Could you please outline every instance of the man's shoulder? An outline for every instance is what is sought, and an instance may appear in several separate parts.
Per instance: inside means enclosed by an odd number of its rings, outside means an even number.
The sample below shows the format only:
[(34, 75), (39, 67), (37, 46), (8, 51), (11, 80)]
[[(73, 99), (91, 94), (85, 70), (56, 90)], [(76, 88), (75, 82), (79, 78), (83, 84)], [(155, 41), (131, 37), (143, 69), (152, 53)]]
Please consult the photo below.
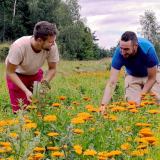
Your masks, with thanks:
[(138, 37), (138, 44), (141, 49), (144, 53), (149, 53), (147, 52), (151, 49), (149, 48), (154, 48), (153, 44), (148, 40), (147, 39)]
[(32, 36), (24, 36), (18, 39), (11, 45), (10, 49), (17, 48), (22, 48), (28, 45), (30, 41), (31, 37)]

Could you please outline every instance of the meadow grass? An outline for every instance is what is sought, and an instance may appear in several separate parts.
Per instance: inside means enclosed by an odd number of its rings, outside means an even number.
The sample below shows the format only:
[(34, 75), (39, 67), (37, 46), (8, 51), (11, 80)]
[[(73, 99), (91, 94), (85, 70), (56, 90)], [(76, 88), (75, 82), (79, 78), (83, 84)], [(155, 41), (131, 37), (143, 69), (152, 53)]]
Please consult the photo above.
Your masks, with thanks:
[[(52, 88), (49, 90), (43, 85), (44, 94), (40, 94), (36, 97), (33, 98), (33, 103), (28, 106), (28, 109), (19, 111), (16, 115), (13, 115), (11, 108), (8, 92), (5, 80), (5, 67), (4, 62), (0, 64), (1, 75), (0, 88), (0, 100), (1, 104), (0, 113), (0, 143), (1, 147), (4, 147), (3, 141), (10, 143), (0, 150), (0, 158), (3, 159), (10, 158), (16, 160), (38, 159), (47, 160), (61, 159), (70, 160), (94, 160), (98, 159), (131, 160), (147, 160), (151, 159), (156, 160), (160, 159), (159, 150), (159, 142), (158, 138), (160, 137), (159, 128), (159, 124), (160, 120), (159, 115), (159, 106), (155, 105), (153, 96), (147, 95), (139, 108), (132, 102), (128, 103), (124, 101), (124, 83), (123, 70), (120, 74), (120, 77), (114, 94), (112, 96), (112, 101), (106, 107), (106, 111), (105, 115), (98, 114), (99, 109), (105, 86), (109, 79), (110, 59), (103, 59), (105, 60), (93, 61), (60, 61), (58, 64), (57, 72), (50, 84)], [(45, 73), (47, 70), (47, 63), (42, 67)], [(149, 112), (152, 110), (154, 114)], [(23, 109), (23, 104), (20, 105)], [(138, 149), (142, 147), (143, 149)]]

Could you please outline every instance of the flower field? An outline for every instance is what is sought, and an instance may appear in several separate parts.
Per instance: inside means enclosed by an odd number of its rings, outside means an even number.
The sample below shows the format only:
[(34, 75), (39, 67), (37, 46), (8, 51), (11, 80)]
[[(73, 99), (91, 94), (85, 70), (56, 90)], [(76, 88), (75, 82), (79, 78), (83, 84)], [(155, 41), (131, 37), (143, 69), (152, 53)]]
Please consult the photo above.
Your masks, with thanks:
[[(137, 106), (133, 101), (125, 102), (124, 97), (124, 84), (123, 69), (120, 75), (119, 80), (115, 92), (112, 96), (112, 100), (109, 104), (105, 106), (107, 112), (103, 115), (98, 113), (102, 110), (99, 109), (105, 86), (109, 78), (109, 73), (110, 63), (105, 60), (100, 61), (76, 62), (61, 61), (58, 65), (58, 72), (50, 83), (52, 89), (48, 90), (46, 86), (42, 86), (44, 93), (33, 96), (33, 103), (28, 106), (23, 110), (24, 107), (20, 100), (21, 111), (14, 115), (13, 114), (11, 108), (8, 91), (5, 79), (5, 67), (3, 63), (0, 64), (1, 75), (0, 80), (0, 160), (57, 160), (63, 160), (160, 160), (160, 144), (159, 140), (160, 136), (160, 119), (159, 106), (155, 104), (154, 94), (143, 94), (143, 99), (141, 105)], [(46, 71), (46, 66), (43, 67), (44, 71)]]

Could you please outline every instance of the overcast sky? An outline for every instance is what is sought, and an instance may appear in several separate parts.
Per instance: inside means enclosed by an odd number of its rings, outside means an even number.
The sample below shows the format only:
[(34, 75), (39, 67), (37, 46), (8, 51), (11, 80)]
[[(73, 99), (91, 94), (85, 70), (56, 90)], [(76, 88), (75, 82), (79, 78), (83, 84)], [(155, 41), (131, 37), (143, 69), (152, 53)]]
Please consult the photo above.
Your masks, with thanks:
[(133, 31), (139, 36), (137, 33), (138, 28), (140, 28), (140, 15), (144, 15), (144, 11), (146, 10), (150, 10), (154, 12), (156, 14), (157, 20), (160, 24), (160, 0), (108, 0), (79, 0), (79, 3), (81, 7), (81, 11), (80, 12), (82, 17), (85, 17), (87, 21), (86, 24), (91, 30), (91, 32), (96, 31), (96, 35), (99, 40), (99, 46), (100, 46), (106, 49), (116, 46), (117, 43), (122, 33), (128, 30)]

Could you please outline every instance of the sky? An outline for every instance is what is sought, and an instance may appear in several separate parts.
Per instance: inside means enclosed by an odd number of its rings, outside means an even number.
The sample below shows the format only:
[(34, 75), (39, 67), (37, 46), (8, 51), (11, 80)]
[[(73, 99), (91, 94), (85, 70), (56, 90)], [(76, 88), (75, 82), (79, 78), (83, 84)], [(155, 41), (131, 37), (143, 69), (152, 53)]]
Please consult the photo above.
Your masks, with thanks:
[(106, 49), (110, 49), (110, 47), (112, 47), (116, 46), (122, 34), (126, 31), (133, 31), (138, 35), (136, 36), (140, 36), (137, 32), (140, 27), (140, 15), (144, 15), (145, 10), (149, 10), (154, 12), (157, 18), (157, 20), (160, 24), (160, 0), (107, 0), (79, 0), (78, 2), (81, 7), (80, 13), (82, 18), (86, 18), (86, 25), (90, 28), (92, 32), (96, 31), (95, 35), (96, 35), (99, 40), (98, 43), (99, 46)]

